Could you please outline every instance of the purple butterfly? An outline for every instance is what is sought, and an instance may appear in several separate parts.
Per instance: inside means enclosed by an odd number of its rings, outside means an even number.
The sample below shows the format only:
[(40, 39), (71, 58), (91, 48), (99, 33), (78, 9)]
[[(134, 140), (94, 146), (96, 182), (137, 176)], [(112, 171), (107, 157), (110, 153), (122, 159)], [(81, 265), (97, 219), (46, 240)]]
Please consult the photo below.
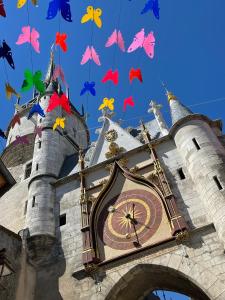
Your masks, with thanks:
[(34, 104), (31, 109), (27, 118), (28, 119), (30, 119), (33, 115), (34, 113), (38, 113), (40, 116), (45, 117), (45, 114), (42, 108), (39, 103), (35, 104)]
[(28, 145), (29, 143), (28, 138), (27, 140), (27, 136), (18, 136), (17, 134), (16, 139), (14, 142), (14, 145), (17, 145), (19, 144), (26, 145), (24, 144)]
[(38, 135), (40, 139), (42, 136), (42, 127), (40, 126), (35, 126), (34, 131), (35, 136)]
[(72, 22), (71, 16), (71, 12), (69, 0), (53, 0), (51, 1), (50, 1), (47, 14), (47, 18), (46, 19), (50, 20), (54, 18), (55, 18), (56, 14), (57, 16), (58, 11), (61, 11), (61, 14), (64, 19), (69, 22)]
[(2, 139), (7, 139), (7, 138), (4, 131), (1, 129), (0, 130), (0, 137), (4, 138)]
[(96, 95), (96, 91), (94, 87), (95, 87), (95, 82), (86, 82), (85, 81), (84, 86), (80, 93), (80, 96), (84, 95), (85, 93), (89, 91), (94, 97)]
[(11, 49), (7, 44), (5, 41), (6, 40), (3, 40), (2, 45), (1, 47), (0, 45), (0, 58), (6, 59), (10, 66), (14, 69), (15, 69), (14, 61), (13, 61)]

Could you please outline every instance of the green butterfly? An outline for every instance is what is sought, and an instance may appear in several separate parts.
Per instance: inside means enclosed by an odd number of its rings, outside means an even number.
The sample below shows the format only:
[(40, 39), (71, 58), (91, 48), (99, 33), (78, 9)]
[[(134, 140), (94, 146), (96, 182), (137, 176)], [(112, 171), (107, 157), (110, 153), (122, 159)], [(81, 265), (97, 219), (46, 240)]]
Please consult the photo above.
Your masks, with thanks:
[(40, 71), (35, 72), (34, 76), (31, 71), (29, 69), (25, 70), (24, 75), (25, 78), (22, 85), (21, 91), (24, 92), (25, 92), (31, 89), (33, 85), (41, 94), (45, 93), (45, 86), (42, 80), (41, 81), (42, 76), (42, 72)]

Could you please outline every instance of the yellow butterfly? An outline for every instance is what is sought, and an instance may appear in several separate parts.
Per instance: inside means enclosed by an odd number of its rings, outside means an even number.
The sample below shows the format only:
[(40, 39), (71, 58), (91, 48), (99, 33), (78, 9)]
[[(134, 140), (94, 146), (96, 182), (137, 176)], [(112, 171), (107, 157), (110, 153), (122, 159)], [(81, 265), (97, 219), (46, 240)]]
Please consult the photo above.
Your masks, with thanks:
[(5, 90), (7, 99), (11, 99), (12, 98), (12, 94), (13, 94), (18, 98), (20, 98), (20, 94), (18, 94), (12, 86), (8, 83), (6, 83), (5, 86)]
[(57, 117), (53, 126), (53, 130), (54, 130), (59, 126), (64, 129), (65, 127), (65, 118), (61, 118)]
[(91, 20), (92, 21), (94, 21), (97, 26), (97, 27), (101, 28), (102, 26), (102, 21), (100, 17), (102, 14), (102, 10), (100, 8), (94, 9), (94, 7), (92, 6), (88, 6), (86, 10), (87, 12), (88, 13), (84, 14), (81, 20), (81, 22), (82, 24), (87, 22)]
[[(17, 4), (17, 8), (22, 8), (27, 2), (27, 0), (18, 0)], [(38, 0), (31, 0), (33, 5), (37, 6)]]
[(114, 101), (114, 98), (109, 98), (111, 99), (105, 98), (104, 97), (103, 102), (99, 107), (98, 110), (101, 110), (107, 107), (111, 110), (114, 110), (114, 103), (113, 105)]

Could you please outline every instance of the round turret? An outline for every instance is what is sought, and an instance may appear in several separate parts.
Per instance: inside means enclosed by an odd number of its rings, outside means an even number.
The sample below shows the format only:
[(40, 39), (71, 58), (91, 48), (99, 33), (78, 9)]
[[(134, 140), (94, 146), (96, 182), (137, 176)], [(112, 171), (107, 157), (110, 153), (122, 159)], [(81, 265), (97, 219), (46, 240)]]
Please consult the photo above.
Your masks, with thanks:
[[(208, 221), (213, 222), (221, 240), (225, 245), (225, 196), (224, 192), (225, 186), (225, 150), (219, 140), (217, 135), (221, 130), (221, 123), (218, 121), (212, 121), (203, 115), (195, 114), (191, 112), (183, 114), (185, 108), (182, 104), (182, 113), (179, 109), (179, 104), (176, 103), (176, 111), (172, 111), (173, 115), (177, 114), (176, 121), (169, 132), (174, 138), (177, 149), (180, 154), (195, 185), (197, 191), (206, 209), (208, 216)], [(179, 100), (173, 99), (174, 102)]]

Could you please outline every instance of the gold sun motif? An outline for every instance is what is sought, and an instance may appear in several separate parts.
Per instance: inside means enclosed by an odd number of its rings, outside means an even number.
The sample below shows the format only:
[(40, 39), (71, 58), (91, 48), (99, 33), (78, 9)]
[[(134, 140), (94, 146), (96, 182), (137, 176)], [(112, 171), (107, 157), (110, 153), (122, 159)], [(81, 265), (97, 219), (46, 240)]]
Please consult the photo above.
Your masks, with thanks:
[(125, 226), (125, 229), (131, 229), (133, 225), (132, 226), (132, 221), (135, 220), (139, 219), (141, 214), (141, 211), (138, 211), (137, 209), (133, 211), (133, 208), (131, 207), (129, 208), (127, 208), (121, 212), (124, 215), (117, 217), (118, 223), (121, 226), (122, 230)]

